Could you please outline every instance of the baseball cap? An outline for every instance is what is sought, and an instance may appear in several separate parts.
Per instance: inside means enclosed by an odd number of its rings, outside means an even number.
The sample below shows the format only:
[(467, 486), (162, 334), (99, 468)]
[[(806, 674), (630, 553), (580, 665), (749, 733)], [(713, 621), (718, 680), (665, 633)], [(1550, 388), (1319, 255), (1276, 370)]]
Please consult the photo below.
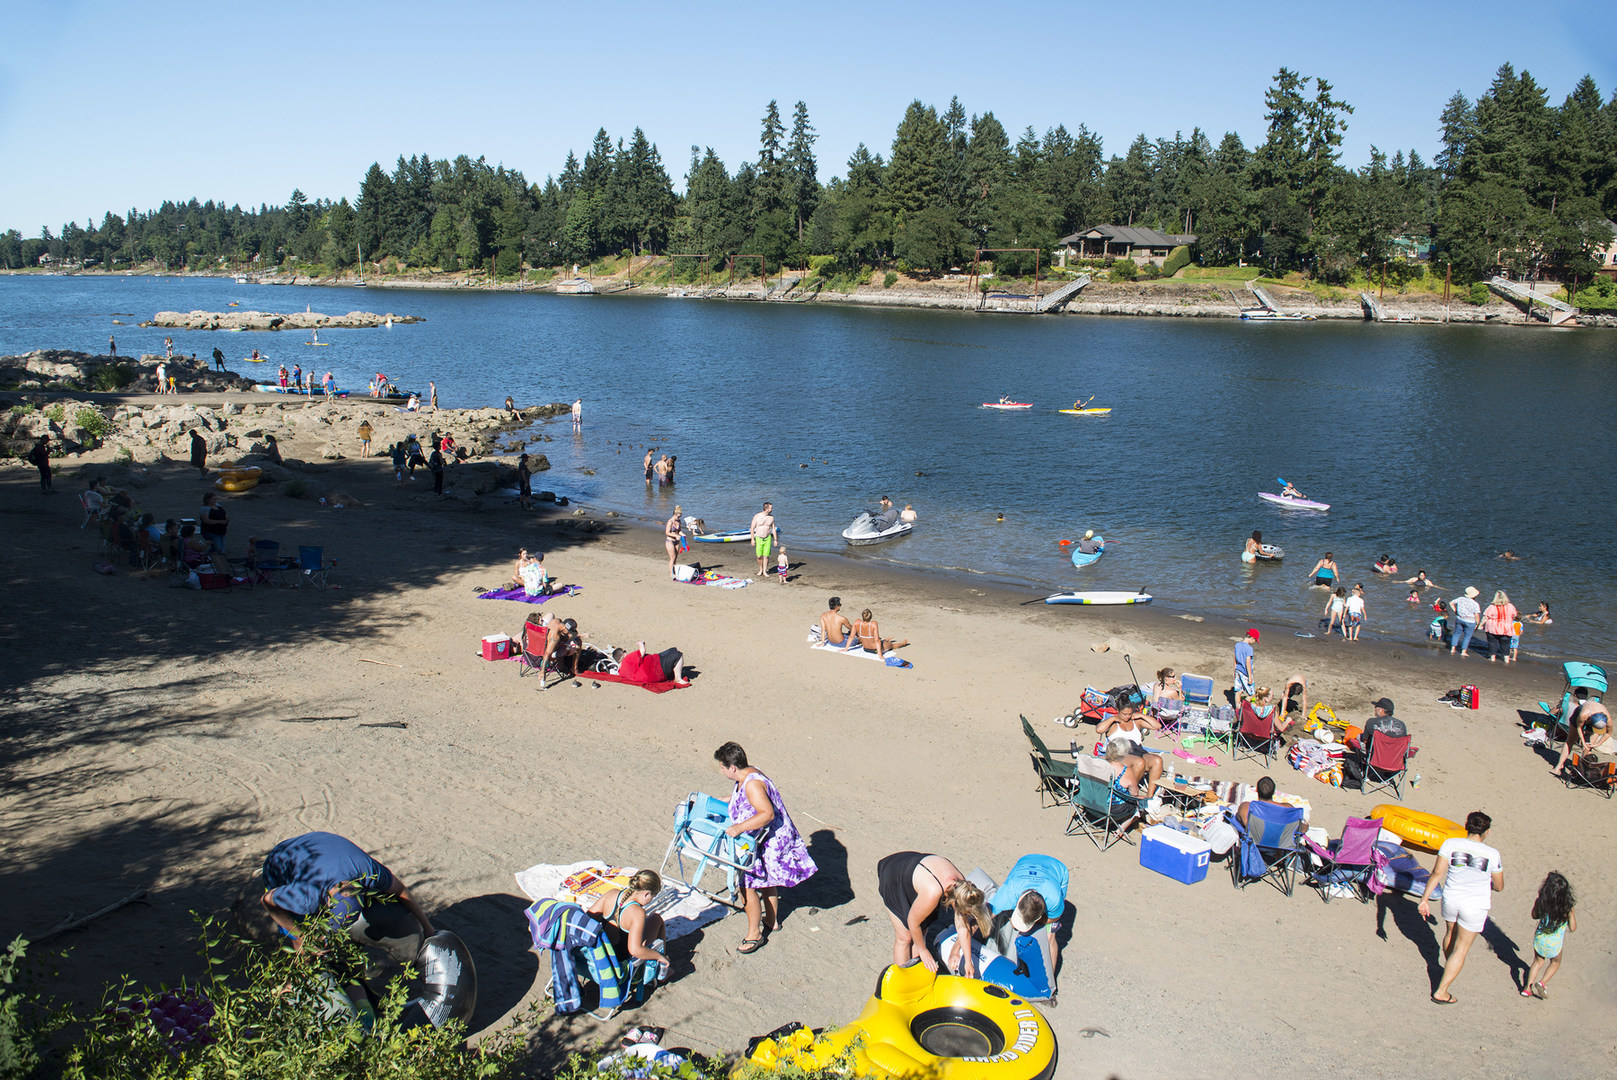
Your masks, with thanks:
[(1391, 699), (1384, 697), (1373, 702), (1373, 707), (1381, 709), (1390, 715), (1394, 713), (1394, 705)]
[(1248, 628), (1245, 635), (1256, 641), (1260, 639), (1260, 631), (1254, 628)]

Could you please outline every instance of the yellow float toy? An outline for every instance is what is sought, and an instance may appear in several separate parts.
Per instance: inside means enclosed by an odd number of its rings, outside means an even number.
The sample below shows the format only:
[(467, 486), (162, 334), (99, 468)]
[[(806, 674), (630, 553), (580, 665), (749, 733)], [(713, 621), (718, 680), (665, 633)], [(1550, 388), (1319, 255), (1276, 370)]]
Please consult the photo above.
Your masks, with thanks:
[(1435, 853), (1446, 839), (1462, 839), (1467, 835), (1463, 825), (1433, 814), (1413, 810), (1398, 804), (1382, 804), (1373, 808), (1369, 817), (1383, 819), (1382, 828), (1399, 836), (1405, 843)]
[(855, 1022), (817, 1036), (805, 1029), (763, 1039), (752, 1049), (748, 1061), (767, 1070), (788, 1066), (806, 1069), (822, 1068), (850, 1048), (854, 1075), (887, 1080), (919, 1075), (945, 1080), (1048, 1080), (1055, 1075), (1058, 1057), (1057, 1039), (1037, 1008), (1001, 987), (978, 980), (928, 972), (917, 960), (905, 965), (884, 968), (876, 992)]
[(215, 487), (219, 490), (232, 493), (248, 491), (257, 486), (260, 481), (258, 476), (245, 476), (238, 474), (226, 474), (215, 481)]

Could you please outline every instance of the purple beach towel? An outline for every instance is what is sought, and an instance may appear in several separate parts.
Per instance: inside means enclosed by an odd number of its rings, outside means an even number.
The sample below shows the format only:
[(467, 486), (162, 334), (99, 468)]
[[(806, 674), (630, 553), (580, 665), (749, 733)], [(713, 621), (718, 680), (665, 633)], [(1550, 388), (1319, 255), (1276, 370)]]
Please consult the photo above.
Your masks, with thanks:
[(533, 604), (541, 604), (552, 598), (572, 595), (581, 590), (580, 585), (565, 585), (557, 588), (549, 595), (527, 596), (521, 587), (493, 590), (479, 594), (478, 599), (493, 600), (509, 600)]

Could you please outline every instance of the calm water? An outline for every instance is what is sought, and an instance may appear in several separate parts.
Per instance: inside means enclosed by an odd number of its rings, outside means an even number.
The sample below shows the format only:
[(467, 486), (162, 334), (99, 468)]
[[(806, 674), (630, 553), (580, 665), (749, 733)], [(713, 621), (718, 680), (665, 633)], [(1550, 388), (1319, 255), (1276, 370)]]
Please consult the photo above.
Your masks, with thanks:
[[(415, 389), (436, 378), (445, 406), (585, 399), (586, 434), (575, 440), (554, 424), (546, 488), (660, 519), (676, 495), (645, 490), (639, 463), (648, 444), (679, 456), (677, 500), (716, 529), (743, 527), (764, 497), (774, 500), (789, 550), (840, 550), (839, 529), (884, 492), (916, 506), (922, 523), (913, 537), (856, 556), (1052, 588), (1148, 589), (1167, 607), (1312, 629), (1324, 595), (1302, 583), (1316, 557), (1332, 550), (1347, 580), (1368, 583), (1369, 638), (1420, 641), (1430, 611), (1405, 603), (1402, 587), (1371, 580), (1370, 562), (1386, 551), (1409, 573), (1424, 567), (1451, 598), (1467, 585), (1506, 589), (1523, 610), (1548, 599), (1557, 624), (1527, 631), (1525, 652), (1610, 660), (1617, 637), (1609, 569), (1617, 554), (1610, 514), (1616, 453), (1605, 433), (1617, 404), (1617, 336), (1605, 331), (1345, 324), (1243, 325), (1234, 321), (1011, 316), (625, 298), (243, 286), (220, 280), (0, 277), (0, 355), (51, 346), (103, 352), (110, 329), (123, 353), (160, 351), (164, 331), (111, 325), (116, 312), (129, 323), (163, 309), (249, 310), (388, 311), (425, 316), (425, 324), (323, 334), (331, 348), (308, 348), (301, 334), (175, 333), (177, 349), (207, 357), (217, 343), (233, 359), (257, 347), (273, 360), (332, 369), (341, 385), (361, 386), (376, 369)], [(1092, 527), (1115, 541), (1099, 564), (1075, 571), (1056, 542)], [(1280, 509), (1255, 498), (1281, 475), (1333, 508), (1326, 514)], [(1288, 551), (1284, 564), (1244, 568), (1237, 555), (1252, 528)], [(1061, 416), (1053, 410), (1087, 396), (1116, 410), (1107, 418)], [(1003, 393), (1038, 407), (1005, 414), (977, 407)], [(1525, 557), (1511, 564), (1494, 558), (1508, 546)]]

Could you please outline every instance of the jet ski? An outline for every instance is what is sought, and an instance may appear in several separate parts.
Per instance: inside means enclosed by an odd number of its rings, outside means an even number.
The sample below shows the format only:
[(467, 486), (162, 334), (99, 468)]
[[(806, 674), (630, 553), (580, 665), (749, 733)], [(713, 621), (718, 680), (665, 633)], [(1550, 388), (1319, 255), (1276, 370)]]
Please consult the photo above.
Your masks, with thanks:
[(913, 531), (914, 523), (898, 520), (885, 529), (879, 529), (875, 515), (869, 512), (865, 512), (855, 519), (849, 527), (842, 532), (843, 538), (851, 545), (871, 545), (908, 535)]

